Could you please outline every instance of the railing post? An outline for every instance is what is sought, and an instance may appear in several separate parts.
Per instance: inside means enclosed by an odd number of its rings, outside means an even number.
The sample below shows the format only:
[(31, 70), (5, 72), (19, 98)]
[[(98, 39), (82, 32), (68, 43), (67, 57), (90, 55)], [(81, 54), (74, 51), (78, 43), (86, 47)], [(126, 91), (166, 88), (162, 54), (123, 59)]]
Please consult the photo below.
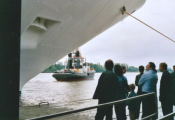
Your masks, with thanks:
[(157, 120), (158, 118), (158, 106), (157, 97), (157, 93), (156, 91), (154, 95), (155, 97), (155, 103), (156, 115), (155, 114)]

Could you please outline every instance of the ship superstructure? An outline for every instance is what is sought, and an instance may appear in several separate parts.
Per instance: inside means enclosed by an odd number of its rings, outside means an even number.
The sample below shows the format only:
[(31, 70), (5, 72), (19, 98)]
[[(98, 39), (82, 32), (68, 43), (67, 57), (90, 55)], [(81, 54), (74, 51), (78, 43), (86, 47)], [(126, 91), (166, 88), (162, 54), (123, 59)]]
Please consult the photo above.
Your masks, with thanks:
[(74, 56), (75, 57), (70, 56), (69, 58), (68, 56), (68, 61), (67, 61), (64, 63), (69, 63), (65, 65), (65, 69), (63, 69), (52, 75), (55, 79), (59, 81), (61, 80), (65, 81), (66, 80), (80, 80), (89, 79), (93, 79), (96, 71), (92, 68), (91, 68), (89, 63), (87, 63), (85, 59), (86, 59), (86, 58)]

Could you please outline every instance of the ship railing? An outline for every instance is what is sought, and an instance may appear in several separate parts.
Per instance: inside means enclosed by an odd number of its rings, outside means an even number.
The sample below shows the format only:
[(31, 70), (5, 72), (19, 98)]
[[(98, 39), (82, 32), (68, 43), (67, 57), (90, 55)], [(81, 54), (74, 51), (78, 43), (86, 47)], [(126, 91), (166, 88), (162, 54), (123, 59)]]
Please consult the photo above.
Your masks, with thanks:
[[(93, 109), (98, 108), (109, 106), (123, 103), (129, 101), (142, 98), (147, 97), (152, 95), (156, 96), (155, 97), (156, 111), (157, 109), (157, 97), (155, 93), (153, 92), (151, 93), (146, 94), (142, 95), (139, 95), (135, 97), (124, 99), (116, 101), (106, 103), (97, 105), (95, 106), (88, 107), (80, 109), (68, 111), (66, 112), (62, 112), (48, 115), (44, 116), (37, 117), (29, 119), (25, 119), (28, 120), (40, 120), (51, 119), (51, 118), (63, 116), (71, 114), (85, 111)], [(145, 120), (154, 116), (157, 116), (158, 114), (157, 110), (156, 113), (153, 114), (145, 117), (146, 118), (142, 118), (142, 120)]]
[(171, 113), (159, 119), (160, 120), (168, 120), (174, 117), (175, 116), (175, 112)]

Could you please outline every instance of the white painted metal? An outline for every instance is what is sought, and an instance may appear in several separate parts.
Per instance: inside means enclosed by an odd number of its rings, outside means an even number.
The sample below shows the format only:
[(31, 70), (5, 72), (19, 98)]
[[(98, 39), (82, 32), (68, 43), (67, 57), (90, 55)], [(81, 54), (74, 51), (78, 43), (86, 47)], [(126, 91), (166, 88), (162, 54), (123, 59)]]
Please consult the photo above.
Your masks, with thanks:
[[(67, 54), (90, 40), (126, 17), (126, 15), (122, 16), (120, 9), (125, 6), (128, 12), (131, 13), (136, 10), (140, 8), (145, 2), (145, 0), (22, 0), (21, 37), (21, 57), (20, 61), (21, 65), (20, 70), (20, 89), (22, 89), (23, 85), (33, 77), (47, 68), (63, 57)], [(36, 19), (40, 19), (41, 20), (37, 23)]]

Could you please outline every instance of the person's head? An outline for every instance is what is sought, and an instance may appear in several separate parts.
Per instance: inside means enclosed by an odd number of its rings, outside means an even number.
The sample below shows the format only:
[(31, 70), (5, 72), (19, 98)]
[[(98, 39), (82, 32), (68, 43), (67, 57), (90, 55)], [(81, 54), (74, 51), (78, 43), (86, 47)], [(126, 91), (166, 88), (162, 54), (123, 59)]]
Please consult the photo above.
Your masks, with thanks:
[(108, 70), (112, 70), (114, 66), (114, 64), (112, 60), (108, 59), (105, 63), (105, 69)]
[(175, 64), (173, 67), (174, 73), (175, 71)]
[(165, 63), (160, 63), (159, 66), (159, 70), (162, 72), (166, 70), (167, 70), (167, 64)]
[(121, 76), (123, 75), (122, 67), (121, 66), (117, 64), (117, 65), (114, 66), (114, 71), (116, 75)]
[(126, 72), (126, 67), (125, 66), (121, 66), (122, 68), (123, 74), (127, 73)]
[(153, 62), (149, 62), (146, 67), (147, 72), (149, 70), (155, 70), (153, 71), (157, 72), (156, 67), (156, 66)]
[(142, 66), (139, 66), (139, 72), (142, 73), (144, 72), (144, 66), (140, 65)]
[(79, 49), (76, 49), (76, 52), (79, 52)]
[(131, 90), (132, 91), (136, 90), (135, 89), (135, 85), (134, 84), (130, 84), (129, 87)]

